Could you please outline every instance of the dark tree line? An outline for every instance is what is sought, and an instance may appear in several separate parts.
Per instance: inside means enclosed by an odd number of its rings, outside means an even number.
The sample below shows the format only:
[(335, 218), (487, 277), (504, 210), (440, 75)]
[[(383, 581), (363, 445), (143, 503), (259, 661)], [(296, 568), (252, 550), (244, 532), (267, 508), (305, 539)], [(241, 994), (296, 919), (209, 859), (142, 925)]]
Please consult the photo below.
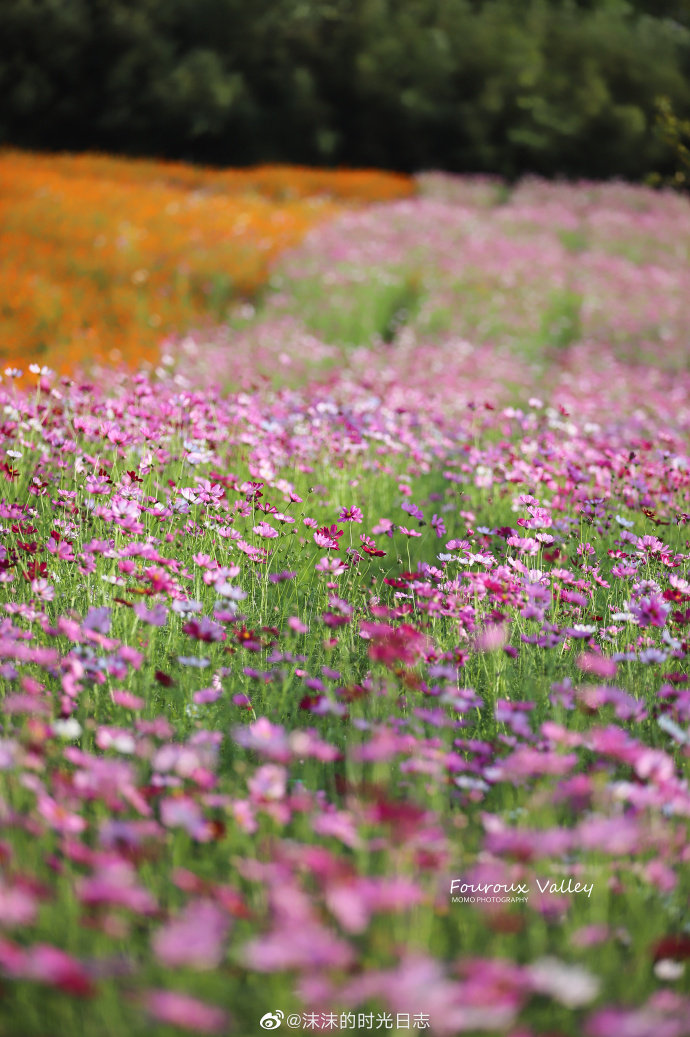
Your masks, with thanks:
[(679, 116), (690, 115), (690, 0), (363, 0), (2, 0), (0, 7), (0, 143), (33, 148), (67, 150), (97, 149), (236, 165), (268, 161), (498, 172), (509, 177), (530, 170), (548, 175), (641, 177), (671, 161), (654, 129), (655, 99), (665, 95)]

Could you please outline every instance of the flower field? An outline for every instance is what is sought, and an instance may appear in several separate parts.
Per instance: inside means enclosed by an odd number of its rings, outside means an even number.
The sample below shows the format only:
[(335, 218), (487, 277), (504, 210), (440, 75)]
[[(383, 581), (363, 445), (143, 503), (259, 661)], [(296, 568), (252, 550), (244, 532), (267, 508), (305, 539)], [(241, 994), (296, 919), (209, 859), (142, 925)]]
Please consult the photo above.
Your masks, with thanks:
[(690, 677), (690, 542), (689, 205), (677, 196), (617, 184), (564, 186), (526, 179), (512, 190), (491, 179), (418, 176), (415, 196), (338, 210), (267, 267), (263, 297), (217, 326), (167, 328), (158, 359), (135, 373), (116, 365), (62, 377), (33, 363), (28, 387), (10, 367), (0, 385), (3, 448), (0, 798), (0, 1032), (17, 1037), (259, 1034), (262, 1030), (523, 1037), (681, 1037), (690, 1033)]
[(297, 242), (314, 223), (336, 213), (340, 206), (403, 197), (414, 189), (410, 178), (375, 172), (326, 172), (287, 167), (261, 167), (253, 170), (221, 172), (172, 163), (137, 162), (98, 156), (38, 156), (15, 152), (0, 153), (0, 285), (0, 357), (5, 363), (30, 360), (51, 364), (60, 374), (94, 359), (131, 364), (155, 357), (160, 336), (225, 317), (233, 300), (254, 295), (264, 283), (270, 263), (279, 251)]

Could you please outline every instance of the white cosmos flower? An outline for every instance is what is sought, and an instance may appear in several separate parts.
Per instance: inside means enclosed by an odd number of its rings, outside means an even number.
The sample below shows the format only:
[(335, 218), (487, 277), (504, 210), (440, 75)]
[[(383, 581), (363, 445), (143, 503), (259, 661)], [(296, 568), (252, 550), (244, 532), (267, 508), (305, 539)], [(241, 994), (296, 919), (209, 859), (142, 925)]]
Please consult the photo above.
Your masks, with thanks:
[(534, 988), (540, 992), (550, 996), (568, 1008), (576, 1008), (591, 1002), (598, 994), (600, 983), (597, 978), (581, 966), (568, 964), (554, 957), (548, 956), (537, 960), (529, 969)]
[(54, 734), (61, 738), (68, 740), (73, 740), (79, 738), (82, 733), (82, 727), (76, 718), (71, 717), (66, 719), (57, 719), (52, 722), (51, 726)]
[(679, 979), (683, 976), (685, 968), (684, 963), (671, 959), (660, 959), (654, 966), (654, 972), (657, 978), (663, 981), (671, 982)]

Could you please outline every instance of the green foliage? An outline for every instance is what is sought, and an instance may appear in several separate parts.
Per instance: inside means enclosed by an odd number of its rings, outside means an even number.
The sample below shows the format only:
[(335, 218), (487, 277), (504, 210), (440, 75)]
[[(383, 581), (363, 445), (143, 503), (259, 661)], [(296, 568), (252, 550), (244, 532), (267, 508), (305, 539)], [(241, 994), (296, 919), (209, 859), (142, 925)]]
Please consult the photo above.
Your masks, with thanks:
[(421, 279), (416, 271), (382, 272), (371, 270), (362, 282), (349, 280), (344, 275), (341, 283), (327, 289), (321, 284), (308, 281), (291, 285), (291, 291), (299, 304), (306, 326), (328, 343), (344, 346), (365, 346), (376, 340), (391, 345), (401, 330), (417, 312), (422, 295)]
[(563, 246), (570, 252), (576, 255), (586, 251), (588, 246), (586, 233), (580, 229), (559, 229), (556, 233)]
[(652, 186), (660, 186), (665, 183), (680, 191), (690, 191), (690, 119), (682, 120), (674, 113), (670, 100), (666, 97), (659, 97), (657, 101), (657, 111), (656, 130), (659, 137), (667, 146), (675, 158), (675, 169), (672, 175), (666, 178), (657, 173), (652, 174), (647, 178)]
[(56, 0), (3, 0), (0, 10), (0, 87), (3, 97), (0, 142), (50, 149), (98, 148), (137, 154), (147, 153), (226, 164), (282, 160), (310, 163), (485, 171), (513, 177), (526, 170), (549, 175), (640, 178), (669, 163), (668, 149), (653, 131), (655, 98), (665, 95), (681, 119), (690, 111), (690, 5), (684, 0), (656, 4), (618, 0), (408, 0), (404, 5), (387, 0), (255, 0)]
[(542, 346), (553, 349), (565, 349), (580, 339), (582, 334), (581, 315), (583, 298), (579, 293), (569, 290), (555, 290), (552, 294), (542, 318), (541, 331)]

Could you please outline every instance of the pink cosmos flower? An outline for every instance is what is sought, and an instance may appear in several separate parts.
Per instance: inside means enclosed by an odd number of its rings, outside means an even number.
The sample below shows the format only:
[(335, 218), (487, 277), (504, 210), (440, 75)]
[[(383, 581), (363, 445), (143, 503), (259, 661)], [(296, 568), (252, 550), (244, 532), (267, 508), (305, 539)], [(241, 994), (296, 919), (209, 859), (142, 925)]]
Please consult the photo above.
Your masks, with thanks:
[(424, 521), (424, 515), (421, 509), (416, 505), (410, 501), (404, 501), (401, 506), (404, 511), (420, 521)]
[(199, 500), (214, 507), (218, 507), (223, 500), (225, 495), (224, 487), (217, 483), (213, 483), (206, 478), (197, 479), (198, 487), (198, 496)]
[(343, 534), (344, 530), (338, 530), (336, 525), (326, 526), (319, 529), (314, 534), (314, 540), (320, 547), (332, 550), (338, 550), (340, 546), (338, 540)]
[(277, 538), (280, 534), (268, 522), (263, 521), (252, 528), (255, 534), (265, 538)]
[(529, 778), (545, 775), (556, 775), (561, 776), (570, 772), (578, 764), (578, 757), (573, 753), (562, 755), (551, 752), (541, 752), (535, 749), (520, 747), (499, 763), (492, 771), (494, 777), (506, 781), (518, 783)]
[(372, 915), (381, 912), (407, 911), (424, 900), (424, 894), (417, 884), (411, 880), (401, 877), (365, 877), (333, 883), (327, 890), (326, 901), (328, 908), (342, 926), (349, 932), (362, 932), (367, 926)]
[(585, 948), (606, 942), (613, 935), (612, 931), (608, 926), (601, 923), (593, 923), (584, 926), (577, 930), (572, 937), (572, 941), (575, 946)]
[(198, 899), (189, 902), (180, 914), (154, 933), (152, 944), (154, 952), (159, 960), (169, 968), (188, 967), (200, 971), (214, 969), (221, 963), (224, 952), (224, 942), (230, 926), (230, 921), (226, 913), (210, 900)]
[(363, 514), (359, 507), (353, 506), (348, 507), (342, 507), (338, 516), (338, 521), (346, 522), (361, 523), (363, 522)]
[(67, 834), (79, 834), (86, 828), (86, 821), (78, 814), (72, 812), (52, 798), (46, 795), (39, 795), (37, 802), (38, 812), (48, 823), (56, 831)]
[(644, 598), (640, 598), (637, 602), (631, 605), (630, 610), (637, 620), (639, 626), (643, 628), (648, 626), (663, 627), (666, 622), (670, 608), (667, 602), (654, 594)]
[(157, 906), (156, 901), (152, 894), (137, 881), (137, 875), (133, 866), (124, 860), (115, 860), (106, 864), (93, 876), (81, 879), (77, 886), (77, 896), (81, 903), (90, 907), (102, 904), (113, 906), (124, 907), (140, 915), (149, 915), (155, 913)]
[(135, 695), (131, 692), (124, 690), (114, 690), (111, 696), (114, 703), (128, 709), (135, 710), (140, 710), (144, 708), (146, 704), (144, 699)]
[(431, 520), (432, 528), (435, 530), (437, 537), (441, 538), (446, 535), (446, 527), (443, 518), (434, 513)]
[(37, 912), (37, 898), (28, 890), (23, 889), (17, 884), (11, 886), (0, 880), (0, 926), (8, 928), (30, 925), (34, 922)]
[(282, 726), (273, 724), (265, 717), (261, 717), (247, 727), (236, 727), (234, 733), (236, 742), (246, 748), (255, 749), (267, 754), (278, 757), (284, 755), (287, 751), (287, 739), (285, 730)]
[(365, 621), (360, 624), (360, 635), (370, 639), (369, 655), (372, 660), (383, 662), (389, 668), (398, 662), (408, 665), (414, 665), (423, 653), (428, 650), (428, 640), (425, 636), (409, 624), (403, 624), (396, 628), (388, 626), (387, 624)]
[(143, 602), (136, 602), (133, 607), (133, 611), (140, 621), (158, 627), (165, 626), (168, 614), (168, 610), (165, 605), (161, 604), (155, 605), (150, 611)]
[(508, 636), (507, 624), (502, 623), (489, 625), (476, 637), (475, 647), (478, 652), (488, 652), (495, 651), (503, 647), (506, 643)]
[(91, 607), (83, 621), (82, 628), (85, 631), (96, 632), (106, 635), (110, 632), (112, 610), (107, 607)]
[(220, 1034), (224, 1033), (228, 1024), (228, 1016), (224, 1010), (193, 997), (173, 991), (161, 990), (149, 990), (145, 998), (145, 1006), (149, 1014), (158, 1021), (201, 1033)]
[(344, 969), (354, 960), (354, 953), (349, 944), (328, 929), (306, 916), (297, 925), (291, 924), (278, 925), (270, 933), (252, 940), (243, 950), (250, 967), (260, 972), (280, 972), (290, 969), (308, 970), (330, 968)]
[(160, 814), (162, 823), (167, 827), (181, 827), (194, 839), (199, 842), (206, 842), (211, 838), (212, 834), (210, 826), (204, 819), (200, 806), (189, 796), (164, 798), (160, 803)]
[(24, 962), (16, 974), (20, 977), (34, 980), (57, 988), (63, 992), (78, 996), (91, 996), (94, 992), (91, 979), (80, 961), (57, 947), (40, 943), (28, 948), (24, 953)]
[(348, 570), (349, 565), (339, 558), (334, 558), (327, 556), (322, 556), (315, 565), (315, 571), (327, 574), (332, 577), (340, 575)]
[(203, 642), (214, 642), (226, 640), (227, 635), (220, 625), (207, 617), (202, 616), (191, 620), (182, 627), (183, 632)]
[(248, 787), (253, 800), (280, 800), (285, 797), (287, 785), (287, 772), (283, 766), (267, 764), (258, 768), (248, 781)]
[(33, 593), (42, 601), (50, 601), (54, 600), (55, 594), (55, 587), (44, 578), (37, 578), (32, 580), (30, 586)]
[(355, 819), (349, 812), (345, 811), (330, 810), (316, 815), (312, 821), (312, 830), (321, 836), (336, 838), (348, 847), (357, 847), (362, 844), (362, 840), (358, 833)]
[(193, 693), (193, 702), (200, 705), (213, 703), (219, 699), (222, 695), (222, 686), (220, 687), (211, 686)]
[(287, 619), (287, 624), (291, 631), (298, 634), (303, 634), (308, 632), (308, 626), (298, 617), (292, 616)]
[(669, 991), (658, 991), (643, 1005), (630, 1008), (616, 1007), (605, 1007), (599, 1010), (590, 1017), (585, 1030), (586, 1037), (687, 1037), (687, 1019), (690, 1012), (690, 999), (681, 998)]
[(582, 670), (586, 672), (592, 673), (601, 678), (615, 678), (617, 670), (617, 664), (615, 660), (590, 652), (584, 653), (576, 660), (576, 665)]
[(675, 773), (675, 765), (672, 757), (663, 751), (644, 747), (636, 758), (634, 765), (635, 772), (641, 779), (650, 781), (654, 783), (663, 784), (670, 781)]

